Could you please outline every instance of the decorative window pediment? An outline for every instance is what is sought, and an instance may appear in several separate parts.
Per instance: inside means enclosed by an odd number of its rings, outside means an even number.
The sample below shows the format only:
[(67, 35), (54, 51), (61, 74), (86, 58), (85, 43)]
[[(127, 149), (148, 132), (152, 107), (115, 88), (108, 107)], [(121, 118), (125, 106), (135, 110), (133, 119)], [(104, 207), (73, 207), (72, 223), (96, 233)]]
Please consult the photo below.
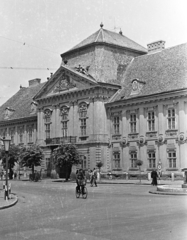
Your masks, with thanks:
[(69, 109), (70, 107), (66, 105), (63, 105), (60, 109), (60, 115), (62, 116), (63, 115), (67, 115), (69, 111)]
[(79, 105), (79, 112), (86, 111), (87, 111), (88, 105), (89, 104), (85, 102), (81, 102)]
[(52, 110), (50, 109), (45, 109), (44, 112), (45, 117), (51, 117), (52, 113)]
[(139, 94), (141, 90), (145, 84), (145, 82), (143, 81), (138, 80), (140, 79), (133, 79), (132, 82), (132, 87), (131, 94), (129, 95), (134, 95)]

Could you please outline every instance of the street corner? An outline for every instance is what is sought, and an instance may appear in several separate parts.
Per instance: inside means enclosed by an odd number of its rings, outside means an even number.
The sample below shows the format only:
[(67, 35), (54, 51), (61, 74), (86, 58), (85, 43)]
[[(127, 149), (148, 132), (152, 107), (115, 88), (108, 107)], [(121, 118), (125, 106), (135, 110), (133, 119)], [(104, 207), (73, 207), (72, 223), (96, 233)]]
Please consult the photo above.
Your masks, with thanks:
[(4, 196), (3, 192), (1, 192), (0, 197), (0, 210), (14, 206), (18, 201), (18, 198), (16, 194), (12, 193), (9, 200), (4, 200)]

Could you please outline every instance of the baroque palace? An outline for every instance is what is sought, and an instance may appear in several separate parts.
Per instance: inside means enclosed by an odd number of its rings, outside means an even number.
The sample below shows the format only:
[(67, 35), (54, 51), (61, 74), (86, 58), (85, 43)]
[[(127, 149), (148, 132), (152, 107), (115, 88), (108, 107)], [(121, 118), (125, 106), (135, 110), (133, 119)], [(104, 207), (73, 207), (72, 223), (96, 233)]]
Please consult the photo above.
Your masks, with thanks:
[[(0, 108), (0, 137), (10, 136), (12, 144), (27, 145), (35, 143), (41, 146), (44, 152), (42, 167), (46, 171), (49, 167), (53, 150), (61, 144), (73, 143), (77, 146), (82, 160), (82, 169), (94, 168), (99, 161), (103, 162), (102, 172), (111, 172), (121, 174), (125, 172), (134, 173), (139, 172), (134, 160), (139, 159), (143, 161), (142, 170), (147, 173), (160, 166), (162, 172), (169, 173), (173, 172), (180, 173), (187, 165), (187, 43), (165, 49), (165, 42), (161, 40), (147, 45), (147, 49), (124, 36), (122, 32), (117, 33), (106, 30), (101, 23), (100, 29), (71, 49), (61, 55), (62, 61), (59, 68), (45, 83), (40, 83), (40, 79), (29, 80), (29, 87), (20, 87), (19, 91), (4, 104)], [(62, 171), (60, 177), (64, 176)]]

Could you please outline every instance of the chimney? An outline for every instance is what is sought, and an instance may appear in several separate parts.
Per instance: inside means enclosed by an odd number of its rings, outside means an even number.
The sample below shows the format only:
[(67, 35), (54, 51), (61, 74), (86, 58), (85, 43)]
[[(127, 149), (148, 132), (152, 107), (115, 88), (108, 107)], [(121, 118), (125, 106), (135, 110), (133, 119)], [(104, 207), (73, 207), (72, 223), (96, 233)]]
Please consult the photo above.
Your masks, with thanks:
[(28, 81), (29, 83), (29, 87), (34, 87), (40, 84), (41, 80), (42, 79), (36, 78)]
[(148, 54), (158, 52), (163, 50), (164, 48), (165, 50), (165, 41), (161, 40), (157, 41), (156, 41), (149, 44), (147, 44), (148, 50)]

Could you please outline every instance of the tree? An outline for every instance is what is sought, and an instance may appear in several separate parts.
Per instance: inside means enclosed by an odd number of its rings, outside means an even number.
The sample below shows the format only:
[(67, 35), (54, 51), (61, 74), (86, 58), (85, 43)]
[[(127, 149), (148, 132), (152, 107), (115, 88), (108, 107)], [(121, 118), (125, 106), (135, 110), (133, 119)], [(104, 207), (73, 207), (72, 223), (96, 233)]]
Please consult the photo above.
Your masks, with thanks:
[(70, 177), (72, 165), (76, 165), (80, 163), (80, 160), (78, 151), (76, 146), (72, 144), (68, 144), (64, 145), (62, 143), (62, 145), (55, 149), (52, 155), (53, 163), (54, 164), (56, 168), (62, 169), (65, 168), (66, 172), (66, 181), (68, 181), (69, 177)]
[(136, 161), (136, 165), (139, 166), (140, 176), (140, 184), (141, 182), (141, 166), (143, 165), (143, 161), (138, 159)]
[[(13, 175), (13, 171), (12, 169), (14, 166), (17, 161), (18, 163), (20, 151), (20, 147), (19, 146), (11, 145), (10, 146), (8, 153), (8, 163), (9, 175), (9, 179), (12, 179)], [(0, 158), (2, 159), (2, 163), (4, 170), (6, 167), (6, 153), (4, 149), (0, 149)]]
[(100, 161), (96, 163), (96, 166), (99, 170), (99, 181), (100, 179), (100, 172), (101, 168), (103, 165), (104, 164)]
[(104, 164), (100, 161), (96, 163), (96, 167), (100, 168), (99, 169), (99, 174), (101, 169), (101, 168), (103, 165)]
[(32, 176), (34, 176), (34, 167), (37, 166), (41, 166), (41, 162), (43, 155), (43, 153), (41, 149), (38, 145), (32, 144), (34, 145), (28, 146), (24, 146), (21, 150), (20, 157), (21, 161), (21, 165), (24, 167), (30, 167), (32, 170)]

